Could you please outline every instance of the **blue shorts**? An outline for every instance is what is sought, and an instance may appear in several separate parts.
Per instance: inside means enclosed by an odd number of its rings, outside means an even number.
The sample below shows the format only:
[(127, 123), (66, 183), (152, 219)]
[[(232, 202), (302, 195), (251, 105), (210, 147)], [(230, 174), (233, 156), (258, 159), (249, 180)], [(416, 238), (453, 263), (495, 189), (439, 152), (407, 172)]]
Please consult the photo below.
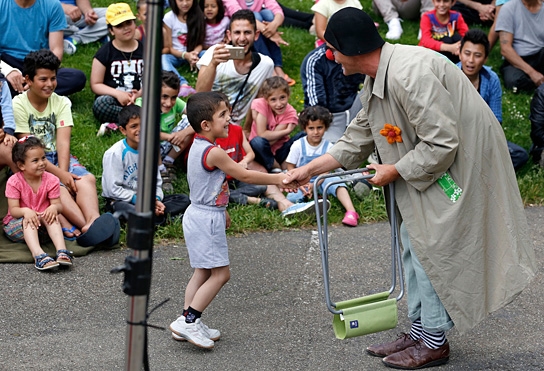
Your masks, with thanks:
[[(68, 171), (72, 174), (79, 176), (84, 176), (90, 174), (90, 173), (84, 166), (79, 163), (77, 158), (75, 156), (71, 155), (70, 156), (70, 162)], [(52, 163), (53, 165), (58, 166), (58, 155), (56, 151), (52, 152), (46, 153), (46, 157), (48, 161)]]

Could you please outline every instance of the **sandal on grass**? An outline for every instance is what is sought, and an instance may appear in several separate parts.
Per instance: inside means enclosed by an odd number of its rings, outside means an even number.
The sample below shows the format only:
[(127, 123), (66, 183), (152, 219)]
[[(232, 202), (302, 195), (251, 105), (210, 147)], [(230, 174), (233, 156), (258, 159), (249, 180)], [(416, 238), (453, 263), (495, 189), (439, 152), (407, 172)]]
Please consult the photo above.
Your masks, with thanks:
[(276, 201), (275, 200), (263, 197), (259, 203), (259, 205), (266, 208), (270, 210), (274, 210), (278, 209), (278, 205)]
[(286, 81), (290, 87), (295, 85), (296, 83), (296, 81), (288, 76), (286, 73), (284, 76), (284, 80), (286, 80)]
[[(62, 227), (62, 231), (64, 235), (64, 239), (68, 241), (75, 241), (78, 236), (75, 235), (76, 226), (72, 225), (72, 227), (70, 228), (66, 228)], [(67, 236), (68, 232), (70, 234), (72, 234), (72, 236)]]
[(74, 264), (72, 263), (73, 257), (73, 252), (65, 249), (62, 249), (57, 251), (56, 258), (56, 262), (61, 265), (64, 266), (71, 266)]
[(39, 270), (47, 270), (59, 267), (59, 263), (52, 259), (48, 254), (44, 253), (37, 256), (35, 256), (35, 268)]

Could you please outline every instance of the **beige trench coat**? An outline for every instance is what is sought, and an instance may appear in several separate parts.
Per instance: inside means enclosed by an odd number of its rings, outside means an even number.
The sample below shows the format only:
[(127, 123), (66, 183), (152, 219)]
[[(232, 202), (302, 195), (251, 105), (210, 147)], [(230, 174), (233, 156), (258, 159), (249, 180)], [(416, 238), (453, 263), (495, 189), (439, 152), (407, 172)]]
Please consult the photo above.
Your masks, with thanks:
[[(503, 130), (490, 109), (460, 69), (439, 54), (421, 47), (385, 44), (382, 49), (379, 67), (375, 79), (366, 76), (362, 98), (363, 108), (347, 128), (344, 135), (329, 152), (337, 160), (347, 169), (358, 168), (376, 146), (382, 163), (395, 165), (401, 177), (396, 183), (396, 203), (418, 257), (442, 302), (461, 334), (471, 329), (489, 314), (510, 302), (528, 285), (536, 270), (533, 247), (529, 237), (525, 213)], [(454, 203), (439, 185), (436, 180), (447, 171), (462, 190), (460, 198)], [(389, 144), (380, 131), (387, 122), (401, 128), (402, 143)]]

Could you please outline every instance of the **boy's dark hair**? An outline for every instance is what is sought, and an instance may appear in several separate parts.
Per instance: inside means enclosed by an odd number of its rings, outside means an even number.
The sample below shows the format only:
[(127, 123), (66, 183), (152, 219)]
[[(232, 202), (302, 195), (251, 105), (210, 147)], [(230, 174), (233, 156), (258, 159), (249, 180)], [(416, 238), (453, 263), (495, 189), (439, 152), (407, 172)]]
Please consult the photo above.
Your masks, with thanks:
[(33, 80), (35, 76), (38, 69), (45, 69), (57, 72), (60, 66), (60, 61), (54, 53), (48, 49), (39, 49), (41, 50), (31, 52), (26, 55), (23, 62), (23, 76), (29, 76), (30, 80)]
[(173, 72), (171, 71), (167, 71), (163, 70), (161, 76), (162, 81), (162, 85), (164, 85), (177, 91), (179, 91), (180, 87), (180, 80), (178, 76)]
[(229, 28), (231, 31), (232, 29), (232, 25), (234, 21), (241, 20), (246, 20), (253, 26), (255, 33), (257, 29), (256, 19), (254, 14), (251, 10), (247, 9), (241, 9), (237, 11), (231, 16), (231, 18)]
[(119, 119), (119, 126), (126, 128), (126, 126), (130, 120), (131, 119), (136, 118), (140, 118), (141, 116), (141, 107), (140, 107), (136, 105), (127, 105), (129, 106), (124, 106), (119, 113), (118, 117)]
[(267, 99), (271, 95), (274, 90), (281, 90), (289, 96), (290, 96), (290, 88), (287, 82), (284, 78), (277, 76), (273, 76), (266, 79), (262, 84), (260, 90), (259, 95)]
[(29, 135), (18, 140), (14, 145), (12, 149), (12, 161), (16, 164), (20, 163), (24, 163), (27, 152), (31, 149), (36, 148), (40, 148), (44, 149), (45, 147), (42, 141), (38, 138), (32, 135)]
[(468, 41), (474, 44), (480, 44), (484, 46), (485, 53), (485, 57), (488, 57), (490, 50), (490, 44), (486, 33), (480, 29), (475, 28), (467, 31), (463, 38), (461, 39), (460, 50), (462, 50), (465, 43)]
[[(187, 51), (192, 51), (198, 46), (203, 44), (206, 34), (206, 29), (205, 18), (203, 13), (197, 1), (193, 0), (192, 4), (186, 15), (187, 33)], [(173, 13), (179, 16), (180, 14), (180, 10), (175, 0), (168, 0), (171, 10), (172, 8)]]
[(332, 115), (328, 109), (324, 107), (320, 106), (311, 106), (307, 107), (300, 113), (298, 121), (302, 129), (305, 130), (310, 121), (314, 121), (319, 120), (324, 124), (326, 129), (329, 128), (332, 121)]
[[(224, 18), (225, 14), (225, 8), (223, 2), (223, 0), (216, 0), (217, 8), (218, 6), (218, 11), (216, 17), (216, 22), (218, 23)], [(200, 0), (199, 3), (199, 5), (202, 11), (204, 11), (205, 4), (205, 0)]]
[(221, 102), (224, 102), (228, 108), (230, 107), (228, 99), (226, 95), (222, 93), (213, 91), (211, 92), (203, 92), (194, 94), (188, 99), (186, 107), (188, 120), (195, 132), (199, 134), (202, 130), (201, 124), (203, 120), (212, 121), (214, 115), (219, 107)]

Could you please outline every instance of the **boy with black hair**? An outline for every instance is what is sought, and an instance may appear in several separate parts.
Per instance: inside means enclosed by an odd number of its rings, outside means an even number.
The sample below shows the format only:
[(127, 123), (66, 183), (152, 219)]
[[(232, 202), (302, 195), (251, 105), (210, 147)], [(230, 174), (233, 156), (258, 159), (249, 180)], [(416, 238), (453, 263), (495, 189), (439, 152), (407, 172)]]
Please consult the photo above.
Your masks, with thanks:
[[(490, 48), (490, 44), (487, 36), (484, 31), (477, 29), (471, 29), (465, 35), (461, 41), (460, 48), (460, 61), (457, 65), (469, 79), (493, 112), (498, 121), (502, 124), (502, 90), (498, 75), (489, 67), (484, 65), (489, 54)], [(508, 147), (512, 161), (515, 170), (519, 170), (528, 160), (528, 154), (526, 150), (520, 146), (507, 140)]]
[(183, 219), (183, 230), (191, 265), (195, 270), (185, 290), (185, 303), (182, 315), (169, 325), (173, 334), (203, 348), (213, 348), (214, 340), (218, 340), (222, 334), (217, 330), (209, 328), (200, 321), (200, 316), (230, 277), (228, 250), (225, 230), (231, 223), (226, 209), (229, 199), (229, 191), (225, 174), (247, 183), (280, 185), (285, 174), (268, 174), (245, 169), (230, 158), (226, 152), (215, 145), (216, 139), (228, 137), (230, 114), (228, 99), (224, 94), (216, 92), (195, 93), (188, 99), (187, 114), (189, 121), (196, 134), (189, 152), (187, 178), (189, 184), (191, 203)]
[[(141, 107), (134, 105), (122, 107), (119, 117), (119, 129), (125, 138), (117, 142), (105, 152), (103, 158), (102, 195), (106, 200), (106, 210), (113, 212), (134, 212), (137, 195), (138, 167), (138, 147), (140, 139), (141, 115)], [(189, 199), (187, 195), (177, 194), (164, 196), (162, 189), (162, 181), (159, 171), (157, 173), (155, 216), (155, 225), (162, 225), (167, 221), (167, 215), (171, 218), (182, 214), (189, 205)]]
[(30, 53), (24, 58), (23, 71), (28, 90), (13, 99), (13, 109), (16, 126), (15, 132), (18, 139), (32, 134), (44, 142), (47, 161), (46, 171), (58, 177), (63, 185), (60, 196), (63, 210), (60, 220), (66, 239), (72, 240), (76, 239), (79, 245), (86, 247), (104, 243), (111, 245), (116, 244), (119, 237), (119, 224), (111, 214), (100, 215), (99, 211), (95, 177), (70, 154), (70, 141), (73, 124), (70, 99), (54, 93), (57, 83), (57, 71), (61, 62), (54, 53), (46, 48)]

